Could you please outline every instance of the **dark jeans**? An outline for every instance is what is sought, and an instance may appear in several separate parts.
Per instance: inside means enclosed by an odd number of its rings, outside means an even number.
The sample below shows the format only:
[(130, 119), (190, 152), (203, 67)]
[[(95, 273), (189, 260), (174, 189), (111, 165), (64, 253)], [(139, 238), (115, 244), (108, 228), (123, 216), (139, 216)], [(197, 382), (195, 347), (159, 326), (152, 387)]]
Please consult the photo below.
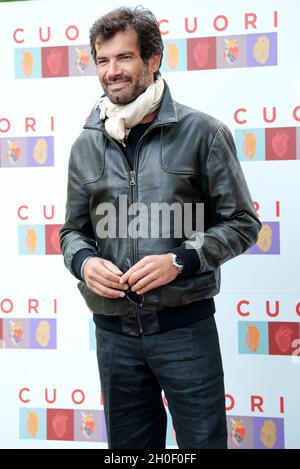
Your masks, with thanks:
[(179, 448), (227, 448), (227, 438), (223, 373), (218, 336), (214, 316), (180, 328), (148, 336), (133, 337), (105, 330), (96, 327), (97, 351), (99, 370), (104, 402), (104, 407), (109, 449), (121, 448), (126, 449), (138, 448), (151, 449), (165, 449), (167, 418), (160, 391), (164, 390), (168, 403)]

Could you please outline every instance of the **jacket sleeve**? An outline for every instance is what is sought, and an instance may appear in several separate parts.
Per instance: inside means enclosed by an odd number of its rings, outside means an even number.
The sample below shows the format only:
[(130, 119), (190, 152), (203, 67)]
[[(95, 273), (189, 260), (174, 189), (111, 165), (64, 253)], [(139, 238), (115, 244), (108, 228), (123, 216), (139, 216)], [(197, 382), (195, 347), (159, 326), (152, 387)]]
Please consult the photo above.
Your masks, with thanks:
[(72, 263), (74, 255), (80, 250), (87, 249), (93, 254), (98, 255), (96, 240), (90, 218), (89, 201), (89, 195), (84, 187), (81, 183), (79, 178), (77, 165), (74, 160), (73, 146), (70, 157), (68, 169), (68, 176), (67, 197), (65, 217), (65, 222), (60, 231), (60, 246), (64, 256), (64, 262), (66, 266), (75, 277), (79, 278), (74, 271)]
[(199, 257), (200, 265), (196, 274), (206, 273), (214, 270), (227, 261), (241, 254), (253, 245), (257, 240), (260, 229), (262, 225), (258, 218), (238, 159), (234, 142), (231, 132), (225, 125), (221, 125), (217, 130), (209, 151), (205, 165), (204, 174), (204, 185), (205, 197), (204, 212), (208, 211), (216, 222), (211, 225), (204, 233), (196, 232), (181, 244), (187, 248), (195, 248)]

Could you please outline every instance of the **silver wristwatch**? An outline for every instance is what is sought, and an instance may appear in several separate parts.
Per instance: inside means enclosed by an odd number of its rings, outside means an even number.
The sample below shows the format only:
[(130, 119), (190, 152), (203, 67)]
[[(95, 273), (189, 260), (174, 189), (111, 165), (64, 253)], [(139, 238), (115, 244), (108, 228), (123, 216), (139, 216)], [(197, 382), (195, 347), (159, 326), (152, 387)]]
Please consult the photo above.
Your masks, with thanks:
[(176, 254), (172, 253), (170, 253), (173, 266), (177, 269), (178, 269), (181, 274), (182, 271), (184, 266), (182, 261), (180, 260)]

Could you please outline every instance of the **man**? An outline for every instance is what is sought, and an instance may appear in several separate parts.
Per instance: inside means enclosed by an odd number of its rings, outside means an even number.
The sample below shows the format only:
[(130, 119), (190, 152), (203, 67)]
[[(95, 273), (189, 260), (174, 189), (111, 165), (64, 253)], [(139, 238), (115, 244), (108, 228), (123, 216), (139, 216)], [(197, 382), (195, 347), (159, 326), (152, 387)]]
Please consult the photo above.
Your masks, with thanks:
[[(145, 9), (119, 8), (96, 20), (90, 31), (92, 53), (98, 68), (98, 74), (104, 93), (91, 113), (82, 133), (73, 145), (69, 165), (68, 194), (65, 223), (61, 231), (61, 245), (66, 265), (79, 281), (78, 286), (89, 308), (95, 315), (98, 363), (103, 396), (109, 448), (165, 448), (167, 414), (162, 399), (162, 389), (167, 399), (179, 448), (226, 448), (227, 442), (223, 372), (217, 331), (214, 319), (214, 297), (220, 290), (220, 265), (249, 248), (256, 241), (261, 225), (256, 215), (237, 157), (231, 133), (225, 125), (212, 117), (173, 101), (168, 87), (159, 73), (163, 49), (157, 21), (152, 13)], [(170, 227), (169, 237), (147, 210), (155, 203), (170, 207), (175, 203), (180, 206), (204, 204), (204, 228), (176, 236), (175, 229), (184, 225), (176, 213), (177, 227)], [(137, 205), (140, 211), (137, 218), (140, 225), (149, 221), (157, 235), (145, 235), (145, 230), (137, 236), (132, 224), (132, 215)], [(192, 210), (193, 227), (198, 219)], [(115, 218), (118, 234), (111, 224)], [(104, 228), (110, 225), (108, 235)]]

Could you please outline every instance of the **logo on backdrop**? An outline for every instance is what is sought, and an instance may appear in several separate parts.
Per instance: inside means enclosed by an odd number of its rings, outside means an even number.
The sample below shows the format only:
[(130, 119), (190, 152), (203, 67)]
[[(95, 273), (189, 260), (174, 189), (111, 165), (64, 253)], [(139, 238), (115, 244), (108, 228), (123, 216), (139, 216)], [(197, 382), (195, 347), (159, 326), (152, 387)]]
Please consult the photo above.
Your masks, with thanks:
[[(199, 37), (169, 40), (165, 40), (165, 51), (162, 66), (162, 71), (200, 70), (222, 68), (233, 68), (277, 65), (277, 32), (266, 32), (256, 33), (258, 26), (258, 14), (245, 12), (243, 16), (243, 27), (245, 31), (254, 30), (254, 34)], [(15, 51), (15, 77), (24, 79), (91, 75), (96, 75), (96, 67), (90, 54), (90, 46), (85, 44), (73, 45), (75, 41), (80, 41), (80, 29), (72, 23), (65, 28), (63, 40), (71, 42), (73, 46), (31, 47), (23, 47), (28, 40), (35, 40), (34, 33), (18, 26), (13, 32), (13, 42), (19, 46)], [(177, 24), (175, 32), (184, 36), (196, 33), (200, 27), (198, 11), (193, 17), (176, 18), (182, 25)], [(229, 26), (230, 20), (226, 15), (222, 14), (207, 19), (213, 31), (219, 33), (225, 33)], [(37, 26), (37, 42), (44, 44), (54, 41), (52, 26), (45, 27)], [(162, 38), (172, 34), (172, 19), (162, 18), (158, 20)], [(268, 24), (273, 28), (278, 28), (278, 11), (269, 11)]]
[(9, 319), (0, 319), (0, 348), (13, 349), (37, 349), (44, 350), (57, 349), (57, 319), (42, 318), (38, 319), (16, 318), (11, 318)]
[[(289, 303), (283, 305), (283, 300), (280, 301), (277, 297), (273, 300), (268, 299), (263, 301), (263, 303), (258, 305), (250, 299), (244, 299), (237, 301), (236, 308), (237, 314), (244, 319), (237, 322), (238, 344), (238, 351), (240, 354), (261, 355), (284, 355), (296, 357), (300, 356), (300, 321), (275, 320), (281, 315), (288, 314), (293, 310), (298, 319), (300, 315), (300, 303), (295, 292), (295, 305)], [(256, 314), (260, 316), (264, 312), (272, 320), (264, 321), (260, 321), (252, 320), (252, 316), (256, 308)]]
[(262, 417), (231, 416), (227, 416), (228, 440), (228, 449), (285, 449), (284, 432), (284, 418)]
[(35, 167), (45, 167), (54, 166), (54, 136), (40, 136), (38, 137), (16, 137), (0, 138), (0, 167), (6, 168)]
[(104, 414), (103, 410), (79, 410), (67, 409), (19, 408), (20, 438), (30, 440), (53, 440), (74, 441), (97, 442), (106, 442), (107, 439)]
[(61, 255), (59, 236), (59, 232), (63, 224), (31, 224), (29, 225), (19, 225), (18, 229), (19, 249), (19, 255)]
[(275, 254), (280, 255), (280, 222), (276, 221), (270, 222), (262, 222), (262, 227), (259, 233), (257, 241), (255, 245), (245, 252), (245, 254), (255, 254), (268, 255)]
[[(96, 442), (107, 443), (107, 436), (104, 412), (103, 410), (67, 409), (19, 408), (19, 431), (20, 439), (31, 440), (73, 441), (87, 442)], [(172, 446), (176, 446), (176, 435), (172, 425), (172, 421), (169, 412), (167, 412), (167, 431), (166, 444)]]
[[(38, 123), (36, 118), (32, 117), (25, 117), (24, 122), (24, 132), (28, 133), (31, 132), (35, 134), (33, 136), (23, 137), (19, 137), (14, 135), (0, 138), (0, 168), (41, 167), (49, 167), (54, 166), (54, 136), (48, 135), (36, 136)], [(5, 117), (0, 117), (0, 134), (7, 134), (11, 131), (13, 124), (9, 118)], [(54, 117), (50, 116), (49, 129), (52, 133), (54, 130)], [(23, 121), (20, 117), (18, 124)]]
[[(187, 71), (232, 68), (268, 66), (277, 66), (277, 32), (267, 33), (211, 37), (187, 38), (164, 41), (164, 52), (161, 69), (162, 72)], [(30, 48), (15, 48), (15, 79), (69, 77), (97, 75), (97, 69), (90, 53), (90, 45), (79, 45), (76, 46), (36, 47)]]
[(36, 221), (36, 216), (40, 216), (47, 221), (55, 219), (56, 212), (56, 208), (53, 204), (49, 206), (43, 205), (39, 215), (35, 215), (33, 206), (23, 204), (17, 207), (17, 216), (19, 220), (26, 223), (18, 225), (19, 255), (61, 255), (59, 232), (63, 224), (54, 224), (46, 223), (38, 224), (32, 223), (28, 224), (28, 220), (35, 219)]
[(240, 161), (273, 161), (298, 160), (300, 159), (300, 127), (279, 127), (275, 128), (265, 128), (239, 129), (235, 130), (235, 141), (237, 149), (237, 153)]
[(273, 66), (277, 65), (277, 33), (263, 33), (259, 34), (252, 34), (229, 36), (190, 38), (172, 40), (164, 41), (164, 53), (161, 70), (162, 72), (189, 71), (216, 69), (250, 67), (269, 66)]
[(300, 344), (300, 322), (276, 322), (254, 321), (238, 321), (238, 340), (239, 354), (266, 355), (295, 355)]
[[(107, 442), (105, 418), (103, 409), (93, 410), (88, 409), (40, 408), (22, 406), (19, 410), (19, 434), (21, 439), (34, 440), (59, 440), (64, 441)], [(271, 449), (284, 448), (285, 441), (284, 434), (284, 418), (279, 418), (268, 415), (265, 416), (264, 399), (262, 395), (250, 395), (250, 402), (251, 412), (261, 412), (262, 416), (227, 415), (228, 437), (228, 444), (230, 448)], [(166, 397), (163, 392), (162, 398), (167, 414), (167, 445), (177, 447), (176, 434), (173, 427)], [(72, 392), (72, 402), (81, 406), (85, 401), (85, 392), (81, 389), (77, 389)], [(24, 404), (30, 404), (31, 400), (30, 394), (32, 390), (28, 388), (22, 388), (19, 393), (19, 399)], [(48, 403), (55, 404), (57, 397), (57, 388), (52, 389), (52, 394), (47, 387), (45, 393), (45, 398)], [(226, 410), (230, 412), (234, 409), (236, 404), (235, 399), (232, 395), (226, 394)], [(279, 396), (280, 413), (284, 413), (284, 396)], [(100, 404), (103, 405), (103, 397), (101, 393), (100, 398)]]
[(97, 74), (97, 69), (90, 53), (90, 47), (87, 45), (80, 45), (76, 46), (37, 47), (29, 48), (19, 48), (15, 49), (15, 79), (46, 78), (70, 77), (79, 76), (89, 76)]

